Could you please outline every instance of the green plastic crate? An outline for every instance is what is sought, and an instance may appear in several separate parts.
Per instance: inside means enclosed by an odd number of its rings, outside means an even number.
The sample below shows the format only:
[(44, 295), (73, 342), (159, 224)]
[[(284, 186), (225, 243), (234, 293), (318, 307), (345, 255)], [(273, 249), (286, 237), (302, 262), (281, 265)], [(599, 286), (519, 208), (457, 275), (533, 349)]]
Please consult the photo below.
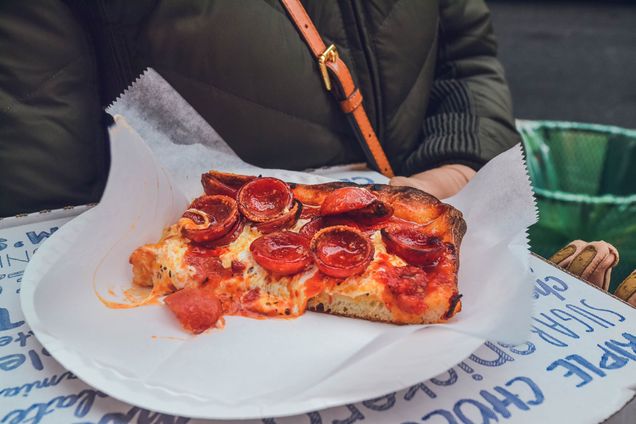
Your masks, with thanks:
[(530, 229), (531, 250), (547, 258), (571, 240), (582, 239), (587, 241), (602, 240), (610, 242), (620, 251), (620, 262), (612, 275), (611, 291), (636, 267), (636, 131), (611, 126), (553, 121), (517, 121), (517, 127), (522, 136), (527, 155), (527, 162), (537, 199), (539, 211), (539, 222)]

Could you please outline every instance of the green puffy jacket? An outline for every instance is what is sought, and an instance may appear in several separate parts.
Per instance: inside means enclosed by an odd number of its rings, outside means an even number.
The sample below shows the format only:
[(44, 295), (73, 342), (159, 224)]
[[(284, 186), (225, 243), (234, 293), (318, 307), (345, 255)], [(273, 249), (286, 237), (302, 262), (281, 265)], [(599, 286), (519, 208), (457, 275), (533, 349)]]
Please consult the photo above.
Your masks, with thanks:
[[(146, 66), (155, 68), (214, 128), (245, 161), (261, 166), (297, 169), (364, 161), (364, 155), (336, 101), (324, 90), (315, 60), (278, 0), (182, 0), (43, 1), (2, 0), (0, 8), (0, 216), (99, 200), (108, 172), (109, 159), (104, 109)], [(500, 63), (496, 60), (496, 47), (487, 7), (482, 0), (304, 0), (304, 5), (327, 44), (335, 43), (364, 96), (365, 109), (397, 174), (408, 175), (450, 162), (469, 165), (475, 169), (519, 141), (513, 123), (509, 94)]]

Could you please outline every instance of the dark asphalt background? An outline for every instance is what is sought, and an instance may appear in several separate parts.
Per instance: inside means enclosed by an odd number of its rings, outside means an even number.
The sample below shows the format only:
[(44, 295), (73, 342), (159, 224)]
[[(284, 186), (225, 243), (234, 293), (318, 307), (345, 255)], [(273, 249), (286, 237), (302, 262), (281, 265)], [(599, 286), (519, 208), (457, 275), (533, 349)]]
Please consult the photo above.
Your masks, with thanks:
[(574, 121), (616, 125), (629, 128), (636, 128), (636, 0), (630, 1), (565, 1), (561, 0), (543, 1), (515, 1), (489, 0), (495, 32), (498, 38), (500, 58), (505, 67), (512, 93), (516, 117), (523, 119), (541, 119)]
[[(533, 0), (486, 0), (491, 10), (494, 28), (498, 39), (500, 59), (504, 65), (511, 90), (516, 117), (521, 119), (574, 121), (613, 125), (636, 129), (636, 1), (588, 0)], [(636, 258), (622, 247), (623, 253), (620, 263), (614, 271), (611, 286), (613, 290), (636, 266)], [(622, 222), (625, 229), (636, 226), (635, 222)], [(584, 234), (572, 234), (572, 238), (585, 238)], [(611, 236), (607, 235), (603, 239), (614, 242)], [(636, 193), (636, 180), (632, 186)], [(629, 219), (633, 219), (633, 214), (628, 213)]]

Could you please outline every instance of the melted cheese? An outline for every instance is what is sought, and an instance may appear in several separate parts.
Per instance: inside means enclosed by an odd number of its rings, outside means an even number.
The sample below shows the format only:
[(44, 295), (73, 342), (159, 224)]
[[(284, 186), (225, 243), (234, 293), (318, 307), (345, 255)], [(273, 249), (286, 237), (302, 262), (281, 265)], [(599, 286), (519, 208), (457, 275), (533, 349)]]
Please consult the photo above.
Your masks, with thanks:
[(164, 257), (167, 263), (163, 263), (166, 269), (173, 270), (171, 279), (174, 286), (178, 289), (186, 287), (190, 282), (195, 271), (194, 267), (188, 265), (184, 262), (185, 254), (189, 246), (179, 238), (171, 238), (166, 240), (165, 253)]
[(185, 256), (189, 245), (180, 237), (169, 237), (162, 242), (154, 246), (154, 250), (157, 260), (158, 268), (155, 274), (156, 279), (153, 285), (155, 286), (160, 282), (165, 288), (167, 283), (171, 283), (176, 289), (180, 289), (191, 286), (195, 269), (191, 266), (185, 263)]
[[(234, 262), (239, 262), (244, 266), (244, 270), (220, 282), (217, 291), (220, 298), (228, 305), (227, 309), (232, 313), (251, 316), (297, 316), (304, 313), (310, 295), (317, 295), (316, 291), (332, 294), (341, 294), (353, 297), (373, 295), (382, 297), (383, 285), (377, 283), (381, 263), (402, 266), (407, 265), (402, 259), (394, 255), (387, 253), (379, 231), (375, 231), (370, 237), (375, 250), (374, 259), (363, 273), (339, 281), (334, 279), (330, 282), (322, 276), (317, 280), (311, 280), (323, 286), (307, 288), (306, 282), (316, 276), (318, 269), (313, 265), (301, 273), (290, 276), (274, 276), (255, 262), (250, 251), (251, 242), (262, 235), (256, 228), (247, 224), (237, 239), (229, 245), (219, 257), (224, 268), (231, 269)], [(179, 236), (178, 224), (167, 229), (161, 242), (156, 244), (144, 246), (155, 254), (155, 263), (152, 276), (154, 292), (162, 291), (166, 293), (172, 291), (171, 285), (177, 290), (194, 285), (194, 268), (185, 262), (185, 256), (189, 245), (187, 241)], [(291, 230), (297, 231), (309, 220), (299, 220)]]
[(228, 290), (230, 285), (238, 285), (243, 286), (243, 292), (255, 289), (259, 290), (260, 294), (259, 298), (248, 305), (244, 305), (254, 312), (270, 315), (297, 316), (303, 313), (308, 299), (305, 295), (304, 283), (316, 273), (317, 269), (313, 266), (301, 273), (290, 276), (276, 277), (256, 263), (250, 251), (251, 242), (262, 235), (258, 230), (247, 225), (242, 233), (234, 242), (230, 244), (227, 252), (223, 253), (220, 257), (223, 266), (227, 268), (231, 267), (233, 261), (240, 261), (245, 267), (244, 273), (236, 278), (222, 283), (221, 290)]

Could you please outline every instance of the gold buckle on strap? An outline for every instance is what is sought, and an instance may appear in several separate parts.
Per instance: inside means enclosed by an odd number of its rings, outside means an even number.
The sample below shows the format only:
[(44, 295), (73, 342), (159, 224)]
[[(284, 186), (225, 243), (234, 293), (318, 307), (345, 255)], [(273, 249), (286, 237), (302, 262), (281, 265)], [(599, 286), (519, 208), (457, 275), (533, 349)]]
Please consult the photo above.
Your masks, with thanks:
[(319, 65), (325, 87), (328, 92), (332, 89), (330, 78), (326, 64), (328, 61), (334, 63), (339, 59), (338, 53), (334, 44), (332, 44), (321, 54), (318, 60)]

